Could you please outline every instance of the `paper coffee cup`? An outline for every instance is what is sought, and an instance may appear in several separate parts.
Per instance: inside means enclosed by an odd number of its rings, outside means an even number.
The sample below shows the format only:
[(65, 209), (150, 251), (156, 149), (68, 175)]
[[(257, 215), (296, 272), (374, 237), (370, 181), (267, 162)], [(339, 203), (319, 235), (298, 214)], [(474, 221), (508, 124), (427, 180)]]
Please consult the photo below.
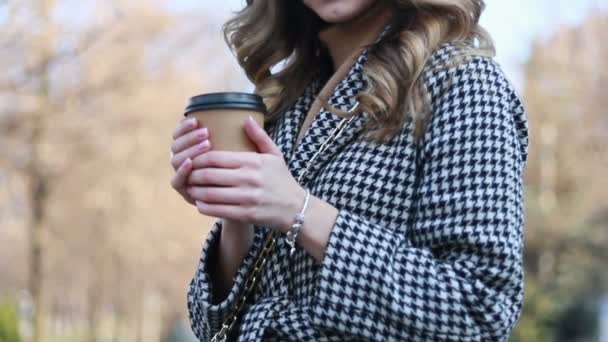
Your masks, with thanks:
[(200, 127), (206, 127), (209, 131), (211, 150), (246, 152), (257, 152), (255, 145), (248, 137), (244, 129), (244, 124), (249, 115), (263, 128), (266, 108), (262, 99), (259, 95), (247, 93), (231, 92), (203, 94), (191, 98), (187, 107), (184, 115), (188, 117), (194, 117), (198, 120)]

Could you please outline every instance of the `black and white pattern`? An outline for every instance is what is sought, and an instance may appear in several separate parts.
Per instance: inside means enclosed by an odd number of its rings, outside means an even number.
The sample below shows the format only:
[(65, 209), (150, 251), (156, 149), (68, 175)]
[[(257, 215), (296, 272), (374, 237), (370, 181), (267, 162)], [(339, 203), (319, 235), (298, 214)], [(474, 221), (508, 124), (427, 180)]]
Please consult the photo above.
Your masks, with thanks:
[[(361, 137), (368, 116), (364, 113), (320, 156), (302, 182), (311, 192), (340, 209), (323, 261), (319, 264), (300, 247), (291, 259), (288, 246), (281, 240), (260, 280), (254, 297), (241, 318), (238, 334), (240, 341), (498, 341), (506, 340), (520, 314), (523, 291), (522, 253), (523, 241), (523, 211), (522, 174), (527, 155), (527, 130), (524, 110), (510, 83), (493, 60), (485, 57), (473, 57), (456, 67), (436, 68), (458, 49), (454, 45), (445, 44), (433, 55), (424, 78), (432, 100), (432, 118), (420, 145), (415, 144), (412, 135), (413, 124), (409, 120), (396, 137), (384, 144), (365, 142)], [(219, 220), (213, 227), (205, 244), (187, 297), (192, 328), (200, 340), (207, 341), (220, 329), (221, 323), (233, 307), (269, 228), (257, 227), (253, 246), (235, 277), (235, 285), (222, 303), (214, 303), (208, 272), (213, 263), (221, 225)], [(277, 124), (275, 140), (283, 152), (293, 175), (297, 176), (317, 149), (343, 119), (322, 108), (301, 142), (295, 147), (297, 132), (321, 84), (316, 80)], [(366, 57), (364, 52), (328, 101), (338, 108), (346, 111), (352, 106), (355, 94), (364, 87), (362, 72)], [(416, 182), (416, 153), (420, 156), (422, 172)]]

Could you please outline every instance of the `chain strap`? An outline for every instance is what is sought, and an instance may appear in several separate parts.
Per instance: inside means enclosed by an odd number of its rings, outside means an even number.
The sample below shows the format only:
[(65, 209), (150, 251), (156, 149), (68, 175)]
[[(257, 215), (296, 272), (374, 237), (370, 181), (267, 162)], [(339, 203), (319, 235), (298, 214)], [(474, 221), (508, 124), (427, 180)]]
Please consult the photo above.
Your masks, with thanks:
[(257, 277), (266, 264), (269, 256), (271, 253), (276, 243), (277, 235), (274, 233), (269, 235), (265, 243), (264, 247), (256, 261), (255, 265), (250, 275), (245, 284), (244, 289), (231, 313), (223, 323), (220, 331), (212, 338), (211, 342), (225, 342), (229, 333), (232, 329), (237, 320), (239, 314), (245, 305), (247, 299), (256, 285)]
[[(223, 323), (220, 331), (214, 335), (210, 342), (226, 342), (229, 333), (233, 328), (238, 319), (238, 317), (245, 305), (248, 298), (252, 293), (256, 285), (258, 277), (265, 266), (281, 233), (274, 231), (266, 238), (263, 249), (257, 259), (253, 269), (245, 283), (244, 288), (237, 301), (233, 309)], [(354, 114), (351, 118), (342, 120), (338, 126), (324, 142), (318, 150), (309, 161), (306, 168), (298, 175), (297, 182), (300, 183), (316, 159), (329, 145), (329, 143), (338, 138), (344, 130), (356, 117)], [(358, 109), (359, 104), (358, 102), (346, 113), (351, 113)]]

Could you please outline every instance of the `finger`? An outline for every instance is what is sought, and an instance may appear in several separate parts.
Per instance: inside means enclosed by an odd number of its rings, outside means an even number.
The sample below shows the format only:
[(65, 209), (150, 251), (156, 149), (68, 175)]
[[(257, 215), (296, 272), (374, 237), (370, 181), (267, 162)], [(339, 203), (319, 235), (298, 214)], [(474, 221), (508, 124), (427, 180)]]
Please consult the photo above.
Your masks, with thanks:
[(211, 151), (200, 156), (196, 157), (193, 161), (194, 168), (204, 168), (213, 167), (233, 169), (248, 167), (255, 168), (261, 166), (261, 159), (259, 153), (245, 152), (221, 151)]
[(189, 157), (180, 165), (171, 181), (171, 184), (173, 188), (179, 191), (184, 189), (187, 183), (186, 183), (192, 167), (192, 161)]
[(225, 204), (214, 204), (206, 203), (202, 201), (195, 201), (196, 205), (199, 212), (204, 215), (213, 217), (229, 219), (235, 220), (241, 222), (252, 222), (254, 217), (251, 213), (251, 210), (242, 206), (237, 205)]
[(268, 135), (264, 129), (258, 125), (256, 121), (250, 116), (249, 116), (245, 124), (245, 130), (248, 136), (254, 143), (257, 147), (260, 153), (267, 153), (272, 154), (278, 156), (282, 156), (282, 153), (271, 138)]
[(188, 158), (192, 159), (210, 150), (211, 148), (209, 140), (202, 141), (202, 143), (192, 146), (185, 150), (176, 154), (172, 158), (171, 162), (175, 170)]
[(188, 178), (187, 183), (191, 185), (201, 185), (224, 186), (236, 186), (247, 185), (258, 186), (260, 182), (256, 181), (254, 173), (243, 171), (245, 170), (220, 168), (204, 167), (206, 168), (195, 168), (190, 174)]
[(194, 118), (188, 118), (185, 120), (181, 121), (179, 125), (176, 128), (173, 133), (173, 138), (174, 140), (186, 133), (193, 130), (198, 126), (198, 121)]
[(242, 188), (232, 187), (211, 187), (189, 186), (188, 185), (187, 192), (192, 199), (211, 204), (222, 204), (245, 205), (254, 205), (259, 203), (260, 199), (257, 191), (251, 190), (243, 190)]
[(178, 153), (196, 144), (200, 143), (209, 138), (209, 133), (207, 128), (197, 129), (198, 130), (191, 131), (177, 138), (173, 143), (170, 150), (174, 153)]

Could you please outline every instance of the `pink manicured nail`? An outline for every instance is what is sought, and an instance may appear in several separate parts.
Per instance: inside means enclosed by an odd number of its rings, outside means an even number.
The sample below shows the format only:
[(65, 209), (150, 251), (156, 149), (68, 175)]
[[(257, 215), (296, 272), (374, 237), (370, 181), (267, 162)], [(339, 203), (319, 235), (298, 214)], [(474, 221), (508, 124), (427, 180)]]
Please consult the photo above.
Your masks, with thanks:
[(206, 128), (202, 128), (204, 129), (199, 130), (198, 134), (197, 134), (199, 139), (204, 139), (208, 137), (208, 129)]
[(202, 150), (203, 150), (209, 147), (210, 143), (209, 144), (209, 140), (207, 140), (203, 141), (200, 145), (199, 143), (198, 147), (201, 151)]
[(182, 169), (190, 166), (192, 162), (193, 161), (189, 158), (185, 160), (180, 167), (181, 169), (182, 167)]

